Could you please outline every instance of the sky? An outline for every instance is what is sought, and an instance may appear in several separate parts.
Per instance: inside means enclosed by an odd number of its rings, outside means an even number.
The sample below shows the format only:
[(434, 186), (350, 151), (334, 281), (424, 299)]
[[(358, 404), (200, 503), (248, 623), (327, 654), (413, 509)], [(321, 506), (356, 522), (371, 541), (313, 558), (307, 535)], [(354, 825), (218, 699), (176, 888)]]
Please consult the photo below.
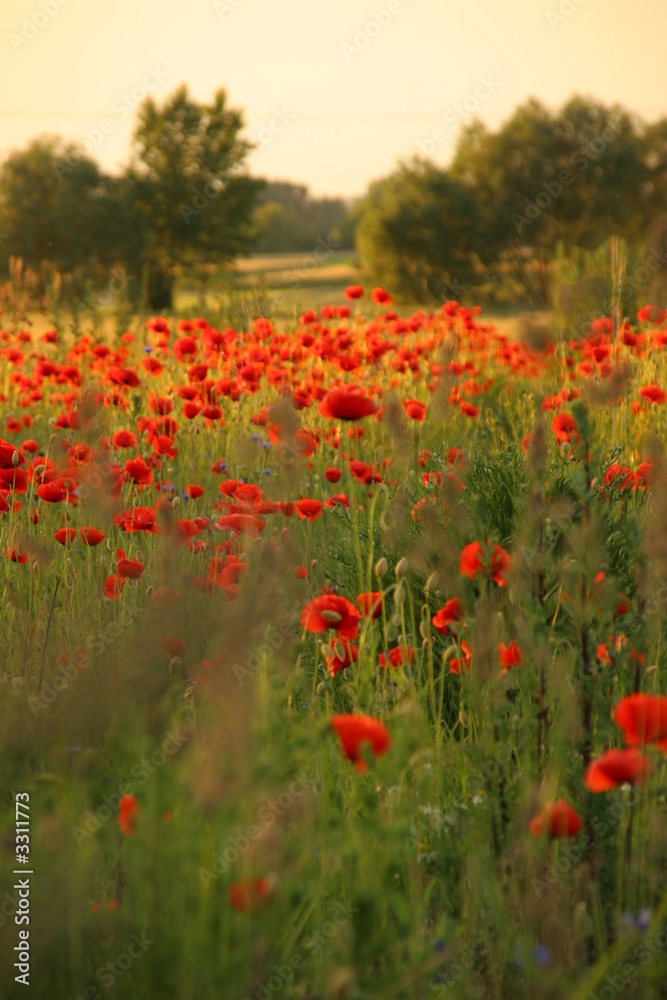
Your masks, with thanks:
[(105, 170), (115, 174), (129, 161), (136, 108), (148, 93), (160, 103), (184, 81), (197, 101), (208, 102), (220, 86), (227, 90), (229, 106), (243, 111), (246, 137), (258, 143), (247, 164), (254, 175), (306, 184), (314, 196), (360, 196), (370, 182), (390, 173), (401, 160), (425, 154), (444, 167), (451, 159), (460, 126), (478, 116), (494, 130), (523, 102), (533, 96), (554, 111), (577, 92), (608, 104), (619, 103), (648, 122), (667, 116), (667, 60), (664, 55), (667, 3), (663, 0), (388, 0), (6, 0), (0, 0), (0, 160), (45, 132), (88, 143), (87, 150)]

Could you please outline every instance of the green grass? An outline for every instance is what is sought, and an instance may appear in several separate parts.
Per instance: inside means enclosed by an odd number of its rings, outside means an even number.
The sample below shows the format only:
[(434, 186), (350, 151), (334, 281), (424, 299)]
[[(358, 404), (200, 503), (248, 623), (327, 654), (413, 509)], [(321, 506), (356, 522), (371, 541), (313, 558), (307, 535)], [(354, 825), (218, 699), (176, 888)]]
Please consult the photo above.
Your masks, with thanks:
[[(612, 395), (599, 370), (591, 379), (566, 366), (564, 350), (511, 367), (490, 331), (461, 317), (398, 333), (366, 299), (346, 334), (323, 351), (315, 335), (277, 317), (277, 331), (228, 338), (223, 354), (206, 356), (202, 332), (197, 357), (208, 364), (209, 392), (174, 354), (175, 320), (166, 351), (143, 317), (131, 318), (134, 342), (114, 342), (117, 358), (90, 347), (113, 336), (116, 316), (102, 316), (88, 343), (68, 330), (72, 317), (61, 316), (59, 346), (5, 337), (25, 358), (0, 357), (2, 438), (18, 449), (28, 436), (39, 444), (33, 477), (0, 517), (0, 719), (0, 886), (2, 997), (26, 995), (10, 974), (20, 927), (13, 922), (17, 792), (30, 794), (30, 984), (37, 997), (200, 997), (380, 1000), (591, 998), (622, 979), (619, 996), (655, 1000), (664, 995), (667, 900), (664, 755), (655, 745), (645, 750), (655, 770), (644, 784), (593, 794), (583, 780), (588, 763), (623, 740), (613, 709), (626, 693), (663, 693), (662, 652), (665, 621), (664, 474), (655, 449), (667, 432), (664, 406), (644, 404), (638, 388), (667, 378), (663, 349), (621, 350), (632, 379)], [(345, 652), (331, 615), (323, 632), (308, 631), (303, 609), (326, 588), (355, 605), (360, 592), (382, 592), (384, 609), (375, 621), (359, 617), (356, 662), (332, 676), (326, 662)], [(360, 771), (346, 758), (330, 720), (344, 713), (368, 715), (386, 725), (391, 745)], [(318, 389), (354, 381), (383, 406), (382, 416), (350, 424), (320, 416)], [(530, 835), (529, 824), (547, 802), (563, 797), (584, 824), (572, 839)], [(217, 329), (249, 330), (261, 310), (239, 292), (209, 307)], [(542, 401), (570, 387), (582, 393), (559, 407), (576, 422), (577, 438), (559, 445)], [(466, 575), (461, 553), (474, 541), (504, 549), (510, 565)], [(38, 493), (39, 477), (57, 472), (77, 481), (78, 504), (48, 503)], [(217, 399), (225, 422), (185, 417), (180, 389), (190, 384), (203, 405), (222, 379)], [(289, 311), (343, 301), (341, 284), (295, 290)], [(159, 533), (122, 530), (118, 512), (154, 506)], [(289, 505), (342, 492), (350, 499), (307, 521)], [(105, 582), (120, 572), (120, 549), (136, 568), (114, 600), (104, 596)], [(137, 456), (151, 464), (152, 481), (143, 486), (115, 473)], [(232, 530), (218, 519), (250, 512), (266, 524), (259, 533)], [(433, 616), (455, 597), (462, 615), (449, 634), (436, 628)], [(521, 648), (522, 663), (502, 674), (498, 648), (514, 642)], [(119, 800), (130, 793), (137, 803), (134, 830), (119, 825)], [(613, 461), (628, 465), (635, 489), (604, 479)], [(109, 378), (116, 366), (137, 371), (140, 385), (123, 389)], [(115, 451), (112, 436), (121, 428), (138, 434), (137, 447)], [(176, 427), (160, 426), (157, 397), (171, 400)], [(428, 408), (424, 422), (408, 418), (401, 401), (418, 399)], [(80, 527), (95, 526), (107, 536), (97, 548), (83, 545)], [(649, 488), (634, 474), (652, 453), (656, 479)], [(165, 367), (157, 376), (142, 368), (146, 345)], [(380, 668), (380, 654), (410, 649), (393, 669)], [(374, 483), (355, 478), (351, 458), (366, 463)], [(77, 530), (67, 547), (53, 539), (62, 526)], [(311, 394), (311, 406), (295, 409), (294, 389)], [(7, 547), (29, 555), (24, 565), (3, 557)], [(385, 340), (393, 348), (371, 362), (370, 350)], [(186, 499), (187, 484), (202, 485), (203, 497)], [(444, 368), (452, 360), (471, 364), (458, 375)], [(477, 406), (478, 416), (465, 416), (459, 398)], [(521, 320), (504, 316), (511, 337)], [(291, 389), (280, 399), (279, 373)], [(43, 355), (64, 368), (43, 369)]]

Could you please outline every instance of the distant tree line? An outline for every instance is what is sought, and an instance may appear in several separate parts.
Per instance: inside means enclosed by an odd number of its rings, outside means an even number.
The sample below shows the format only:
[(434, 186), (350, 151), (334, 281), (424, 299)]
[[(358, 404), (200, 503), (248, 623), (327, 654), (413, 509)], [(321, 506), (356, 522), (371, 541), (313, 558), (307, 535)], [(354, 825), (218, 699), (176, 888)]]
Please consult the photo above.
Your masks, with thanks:
[(358, 209), (356, 240), (362, 264), (370, 275), (385, 282), (397, 295), (423, 302), (449, 296), (459, 298), (462, 290), (489, 288), (510, 282), (529, 301), (543, 306), (552, 302), (554, 259), (559, 254), (594, 250), (616, 235), (633, 248), (647, 243), (667, 211), (667, 119), (650, 125), (616, 105), (609, 107), (577, 96), (554, 114), (533, 98), (521, 106), (497, 132), (476, 120), (461, 130), (452, 163), (446, 170), (421, 157), (401, 164), (393, 174), (373, 184)]
[(599, 249), (612, 237), (620, 237), (637, 252), (653, 245), (655, 260), (665, 260), (661, 241), (667, 233), (667, 119), (650, 125), (616, 105), (609, 107), (578, 96), (553, 113), (531, 98), (495, 133), (476, 119), (461, 130), (452, 163), (447, 169), (418, 156), (401, 164), (391, 175), (372, 184), (364, 197), (352, 206), (341, 198), (313, 198), (304, 185), (251, 178), (244, 164), (252, 146), (242, 138), (243, 115), (228, 107), (225, 90), (218, 90), (209, 105), (196, 103), (183, 85), (160, 108), (149, 96), (138, 109), (130, 166), (119, 176), (108, 176), (81, 147), (47, 135), (8, 157), (0, 168), (0, 267), (6, 274), (11, 257), (19, 258), (46, 284), (57, 274), (69, 276), (72, 287), (91, 280), (100, 288), (115, 268), (123, 268), (131, 297), (144, 296), (152, 309), (170, 309), (176, 275), (186, 273), (205, 278), (243, 254), (311, 251), (324, 238), (337, 248), (357, 248), (365, 275), (390, 288), (397, 297), (422, 303), (472, 296), (480, 300), (503, 294), (543, 305), (553, 303), (555, 260)]
[(345, 231), (346, 205), (341, 199), (311, 199), (305, 187), (286, 183), (271, 184), (248, 175), (244, 163), (252, 145), (239, 137), (244, 123), (239, 112), (228, 108), (225, 91), (218, 91), (209, 105), (194, 102), (183, 85), (159, 108), (151, 97), (139, 107), (130, 166), (121, 176), (108, 176), (80, 146), (50, 135), (35, 140), (25, 149), (9, 156), (0, 169), (0, 266), (6, 275), (11, 257), (20, 258), (46, 288), (56, 275), (73, 277), (74, 292), (90, 281), (99, 287), (109, 280), (110, 269), (123, 267), (128, 291), (135, 299), (144, 293), (152, 309), (170, 309), (176, 275), (185, 272), (206, 277), (213, 267), (223, 266), (253, 248), (263, 251), (312, 250), (318, 236), (334, 233), (335, 245), (353, 246), (352, 229)]

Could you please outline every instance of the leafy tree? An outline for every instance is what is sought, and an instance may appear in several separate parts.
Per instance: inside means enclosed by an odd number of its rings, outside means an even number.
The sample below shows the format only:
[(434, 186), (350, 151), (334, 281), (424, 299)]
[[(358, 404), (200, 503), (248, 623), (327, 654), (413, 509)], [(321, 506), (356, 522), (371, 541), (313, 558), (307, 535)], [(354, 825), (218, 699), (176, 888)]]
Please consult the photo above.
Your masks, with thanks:
[(149, 268), (149, 300), (152, 308), (158, 310), (171, 308), (176, 270), (180, 267), (202, 267), (211, 263), (224, 264), (246, 250), (254, 238), (252, 219), (254, 204), (263, 182), (248, 176), (242, 167), (252, 145), (239, 137), (243, 124), (241, 113), (228, 108), (226, 93), (221, 89), (216, 92), (210, 105), (199, 104), (190, 98), (184, 84), (159, 108), (152, 98), (147, 98), (139, 109), (137, 126), (133, 137), (135, 149), (129, 180), (138, 209), (143, 219), (146, 237), (144, 258)]
[(11, 255), (21, 257), (26, 265), (36, 270), (45, 262), (62, 272), (70, 272), (78, 268), (113, 264), (123, 257), (123, 244), (130, 216), (129, 211), (119, 212), (119, 182), (105, 176), (94, 161), (89, 158), (74, 144), (65, 144), (57, 137), (45, 136), (34, 140), (25, 150), (11, 154), (0, 169), (0, 231), (4, 234), (0, 249), (5, 267)]
[(460, 291), (474, 279), (478, 236), (478, 206), (474, 196), (466, 191), (464, 185), (426, 161), (416, 159), (401, 166), (395, 174), (372, 185), (364, 202), (360, 205), (356, 239), (362, 265), (370, 276), (384, 282), (397, 295), (421, 301), (434, 298), (441, 300), (459, 296)]
[(646, 178), (641, 125), (618, 106), (610, 108), (577, 96), (556, 113), (550, 112), (534, 99), (521, 106), (496, 134), (476, 122), (463, 130), (450, 171), (478, 201), (486, 239), (484, 249), (486, 262), (507, 266), (521, 282), (530, 298), (543, 305), (550, 300), (550, 265), (559, 242), (568, 250), (578, 247), (593, 249), (614, 234), (637, 240), (647, 219), (638, 202)]

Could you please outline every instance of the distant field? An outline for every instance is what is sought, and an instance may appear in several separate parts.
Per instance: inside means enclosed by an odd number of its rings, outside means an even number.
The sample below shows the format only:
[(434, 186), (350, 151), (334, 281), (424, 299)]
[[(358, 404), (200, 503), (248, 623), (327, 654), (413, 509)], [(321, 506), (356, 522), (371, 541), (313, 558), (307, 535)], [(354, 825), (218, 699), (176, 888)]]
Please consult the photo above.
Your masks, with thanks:
[[(179, 316), (202, 313), (210, 317), (221, 316), (219, 321), (231, 325), (240, 325), (245, 317), (263, 315), (295, 323), (300, 314), (309, 309), (321, 310), (325, 305), (345, 303), (344, 290), (350, 283), (365, 282), (357, 267), (354, 251), (331, 251), (323, 260), (318, 259), (326, 253), (323, 248), (320, 253), (263, 254), (238, 260), (225, 276), (215, 276), (204, 293), (190, 279), (181, 279), (176, 285), (174, 311)], [(522, 306), (482, 309), (482, 322), (491, 323), (513, 339), (522, 335), (526, 322), (532, 326), (552, 328), (554, 319), (548, 310), (526, 312)], [(116, 327), (115, 304), (99, 311), (98, 319), (103, 332), (111, 338)], [(404, 303), (396, 302), (393, 307), (399, 315), (408, 316), (421, 308), (425, 311), (437, 311), (439, 303)], [(53, 326), (52, 318), (32, 311), (29, 315), (30, 324), (38, 334)], [(92, 329), (91, 317), (84, 312), (81, 322), (81, 329)], [(71, 329), (72, 315), (66, 309), (62, 315), (66, 326)], [(374, 306), (363, 310), (373, 312)]]

